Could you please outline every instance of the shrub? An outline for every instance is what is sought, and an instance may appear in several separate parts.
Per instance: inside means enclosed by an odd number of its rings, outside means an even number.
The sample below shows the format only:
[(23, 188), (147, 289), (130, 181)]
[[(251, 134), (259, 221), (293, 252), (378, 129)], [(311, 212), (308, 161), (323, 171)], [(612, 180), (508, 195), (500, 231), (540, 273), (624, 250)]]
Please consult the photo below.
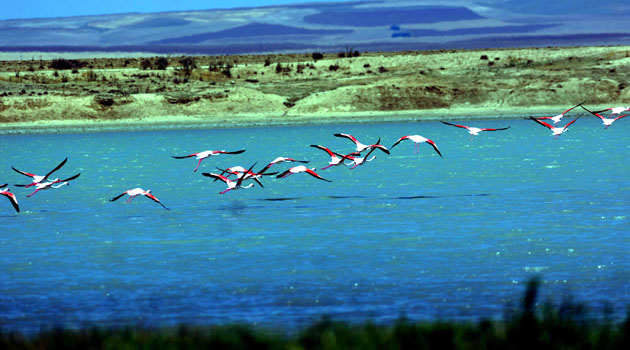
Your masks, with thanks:
[(169, 63), (167, 58), (165, 57), (160, 57), (156, 59), (155, 64), (155, 69), (160, 70), (164, 70), (168, 67)]
[(152, 62), (148, 59), (143, 59), (141, 62), (141, 67), (143, 70), (152, 69), (153, 67), (153, 66)]
[(60, 70), (78, 69), (81, 68), (86, 65), (86, 63), (81, 61), (75, 60), (59, 59), (55, 59), (50, 62), (49, 68)]
[(316, 61), (324, 58), (324, 55), (320, 52), (313, 52), (312, 55), (313, 60)]
[(197, 68), (196, 62), (194, 57), (190, 56), (184, 56), (178, 61), (181, 65), (181, 69), (183, 73), (186, 78), (190, 77), (191, 74), (194, 69)]

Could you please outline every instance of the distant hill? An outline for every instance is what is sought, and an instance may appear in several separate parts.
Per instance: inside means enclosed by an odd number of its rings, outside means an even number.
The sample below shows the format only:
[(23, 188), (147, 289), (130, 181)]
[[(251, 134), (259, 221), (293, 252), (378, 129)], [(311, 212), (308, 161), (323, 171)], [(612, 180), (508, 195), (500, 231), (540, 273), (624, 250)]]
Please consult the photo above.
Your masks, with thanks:
[(263, 53), (290, 51), (305, 52), (312, 51), (337, 52), (349, 47), (362, 51), (514, 47), (535, 46), (630, 45), (629, 6), (620, 1), (566, 0), (549, 1), (545, 0), (519, 0), (451, 1), (439, 6), (432, 1), (391, 0), (387, 1), (362, 1), (339, 3), (323, 3), (200, 11), (168, 12), (145, 14), (134, 13), (75, 17), (0, 21), (0, 51), (103, 51), (144, 52), (166, 54), (220, 54)]

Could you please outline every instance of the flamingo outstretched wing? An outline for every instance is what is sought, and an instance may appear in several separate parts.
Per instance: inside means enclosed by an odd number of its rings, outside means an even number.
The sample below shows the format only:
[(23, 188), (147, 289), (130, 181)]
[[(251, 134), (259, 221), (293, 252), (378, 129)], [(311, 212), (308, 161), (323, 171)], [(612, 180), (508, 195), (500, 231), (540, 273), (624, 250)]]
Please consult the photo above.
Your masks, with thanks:
[(150, 199), (161, 205), (164, 209), (169, 210), (171, 210), (168, 208), (160, 201), (153, 195), (150, 193), (145, 193), (144, 195)]
[(439, 156), (443, 158), (443, 157), (435, 142), (429, 139), (428, 138), (426, 142), (431, 145), (438, 154)]
[(506, 130), (510, 128), (509, 125), (508, 127), (502, 128), (480, 128), (481, 131), (495, 131)]
[(16, 197), (15, 194), (14, 194), (7, 190), (8, 191), (4, 191), (0, 192), (0, 194), (1, 194), (7, 197), (16, 211), (17, 212), (19, 213), (20, 211), (19, 205)]
[(553, 130), (554, 128), (553, 126), (547, 123), (536, 118), (530, 116), (529, 119), (530, 119), (538, 123), (539, 124), (544, 126), (548, 128)]
[(126, 192), (128, 191), (126, 191), (121, 194), (114, 197), (109, 200), (111, 202), (113, 202), (119, 199), (128, 193)]
[(44, 179), (46, 179), (53, 173), (58, 170), (65, 165), (67, 161), (67, 156), (63, 161), (52, 170), (49, 172), (44, 176)]
[(449, 125), (461, 128), (468, 129), (470, 128), (467, 126), (455, 124), (443, 121), (440, 122), (447, 125)]
[(307, 169), (304, 171), (314, 177), (324, 181), (331, 182), (333, 181), (324, 178), (319, 175), (312, 170), (311, 169)]

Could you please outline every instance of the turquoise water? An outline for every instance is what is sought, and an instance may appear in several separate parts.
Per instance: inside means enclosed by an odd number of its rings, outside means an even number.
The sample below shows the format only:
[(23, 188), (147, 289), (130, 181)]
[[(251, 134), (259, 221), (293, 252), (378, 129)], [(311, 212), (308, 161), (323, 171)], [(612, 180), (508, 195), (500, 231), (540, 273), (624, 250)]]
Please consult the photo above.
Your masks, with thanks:
[[(629, 124), (621, 120), (605, 130), (595, 118), (583, 118), (556, 141), (549, 131), (528, 120), (491, 120), (466, 122), (482, 127), (512, 126), (508, 131), (482, 133), (471, 142), (466, 131), (435, 122), (198, 130), (185, 130), (0, 136), (0, 182), (23, 183), (29, 179), (12, 171), (12, 167), (42, 175), (68, 156), (68, 163), (54, 175), (64, 179), (78, 172), (82, 175), (68, 186), (27, 197), (32, 191), (11, 186), (19, 199), (22, 211), (18, 215), (4, 197), (0, 203), (0, 327), (5, 330), (35, 331), (52, 326), (211, 324), (233, 322), (292, 328), (306, 324), (326, 314), (342, 320), (389, 322), (404, 314), (413, 319), (476, 320), (481, 317), (501, 318), (505, 309), (518, 303), (528, 277), (539, 275), (543, 281), (543, 299), (571, 296), (597, 310), (608, 301), (620, 318), (630, 303), (630, 161)], [(308, 146), (316, 143), (344, 153), (354, 150), (351, 141), (333, 136), (334, 132), (351, 133), (366, 144), (380, 138), (389, 147), (402, 135), (419, 134), (435, 141), (445, 158), (440, 158), (427, 143), (421, 145), (419, 154), (413, 154), (413, 143), (405, 140), (387, 155), (375, 151), (376, 159), (357, 168), (335, 167), (319, 171), (331, 184), (300, 173), (283, 179), (263, 178), (264, 187), (219, 194), (226, 186), (200, 175), (220, 167), (256, 165), (257, 170), (278, 156), (310, 160), (319, 169), (330, 159), (323, 151)], [(130, 203), (107, 201), (112, 197), (136, 186), (151, 190), (171, 211), (141, 196)], [(222, 155), (203, 160), (199, 172), (193, 173), (197, 160), (170, 157), (206, 150), (247, 150), (240, 155)], [(283, 171), (293, 164), (276, 164), (272, 170)]]

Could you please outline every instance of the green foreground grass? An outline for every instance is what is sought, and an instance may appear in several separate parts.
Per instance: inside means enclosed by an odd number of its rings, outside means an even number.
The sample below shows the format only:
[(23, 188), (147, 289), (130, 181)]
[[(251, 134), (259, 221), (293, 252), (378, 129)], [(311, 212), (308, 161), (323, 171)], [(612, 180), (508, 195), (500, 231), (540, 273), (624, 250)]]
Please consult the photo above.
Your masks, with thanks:
[(482, 320), (478, 322), (414, 322), (403, 317), (391, 325), (379, 325), (371, 323), (355, 324), (334, 321), (326, 317), (293, 335), (280, 332), (267, 331), (241, 325), (198, 327), (184, 326), (174, 329), (149, 329), (129, 328), (69, 330), (58, 329), (42, 332), (30, 337), (13, 332), (7, 333), (0, 331), (0, 349), (360, 349), (364, 350), (375, 349), (539, 349), (630, 349), (630, 312), (622, 322), (615, 322), (610, 319), (611, 310), (604, 311), (600, 317), (590, 314), (583, 305), (568, 300), (559, 304), (548, 302), (541, 307), (535, 307), (540, 282), (534, 279), (529, 282), (520, 307), (501, 321)]

